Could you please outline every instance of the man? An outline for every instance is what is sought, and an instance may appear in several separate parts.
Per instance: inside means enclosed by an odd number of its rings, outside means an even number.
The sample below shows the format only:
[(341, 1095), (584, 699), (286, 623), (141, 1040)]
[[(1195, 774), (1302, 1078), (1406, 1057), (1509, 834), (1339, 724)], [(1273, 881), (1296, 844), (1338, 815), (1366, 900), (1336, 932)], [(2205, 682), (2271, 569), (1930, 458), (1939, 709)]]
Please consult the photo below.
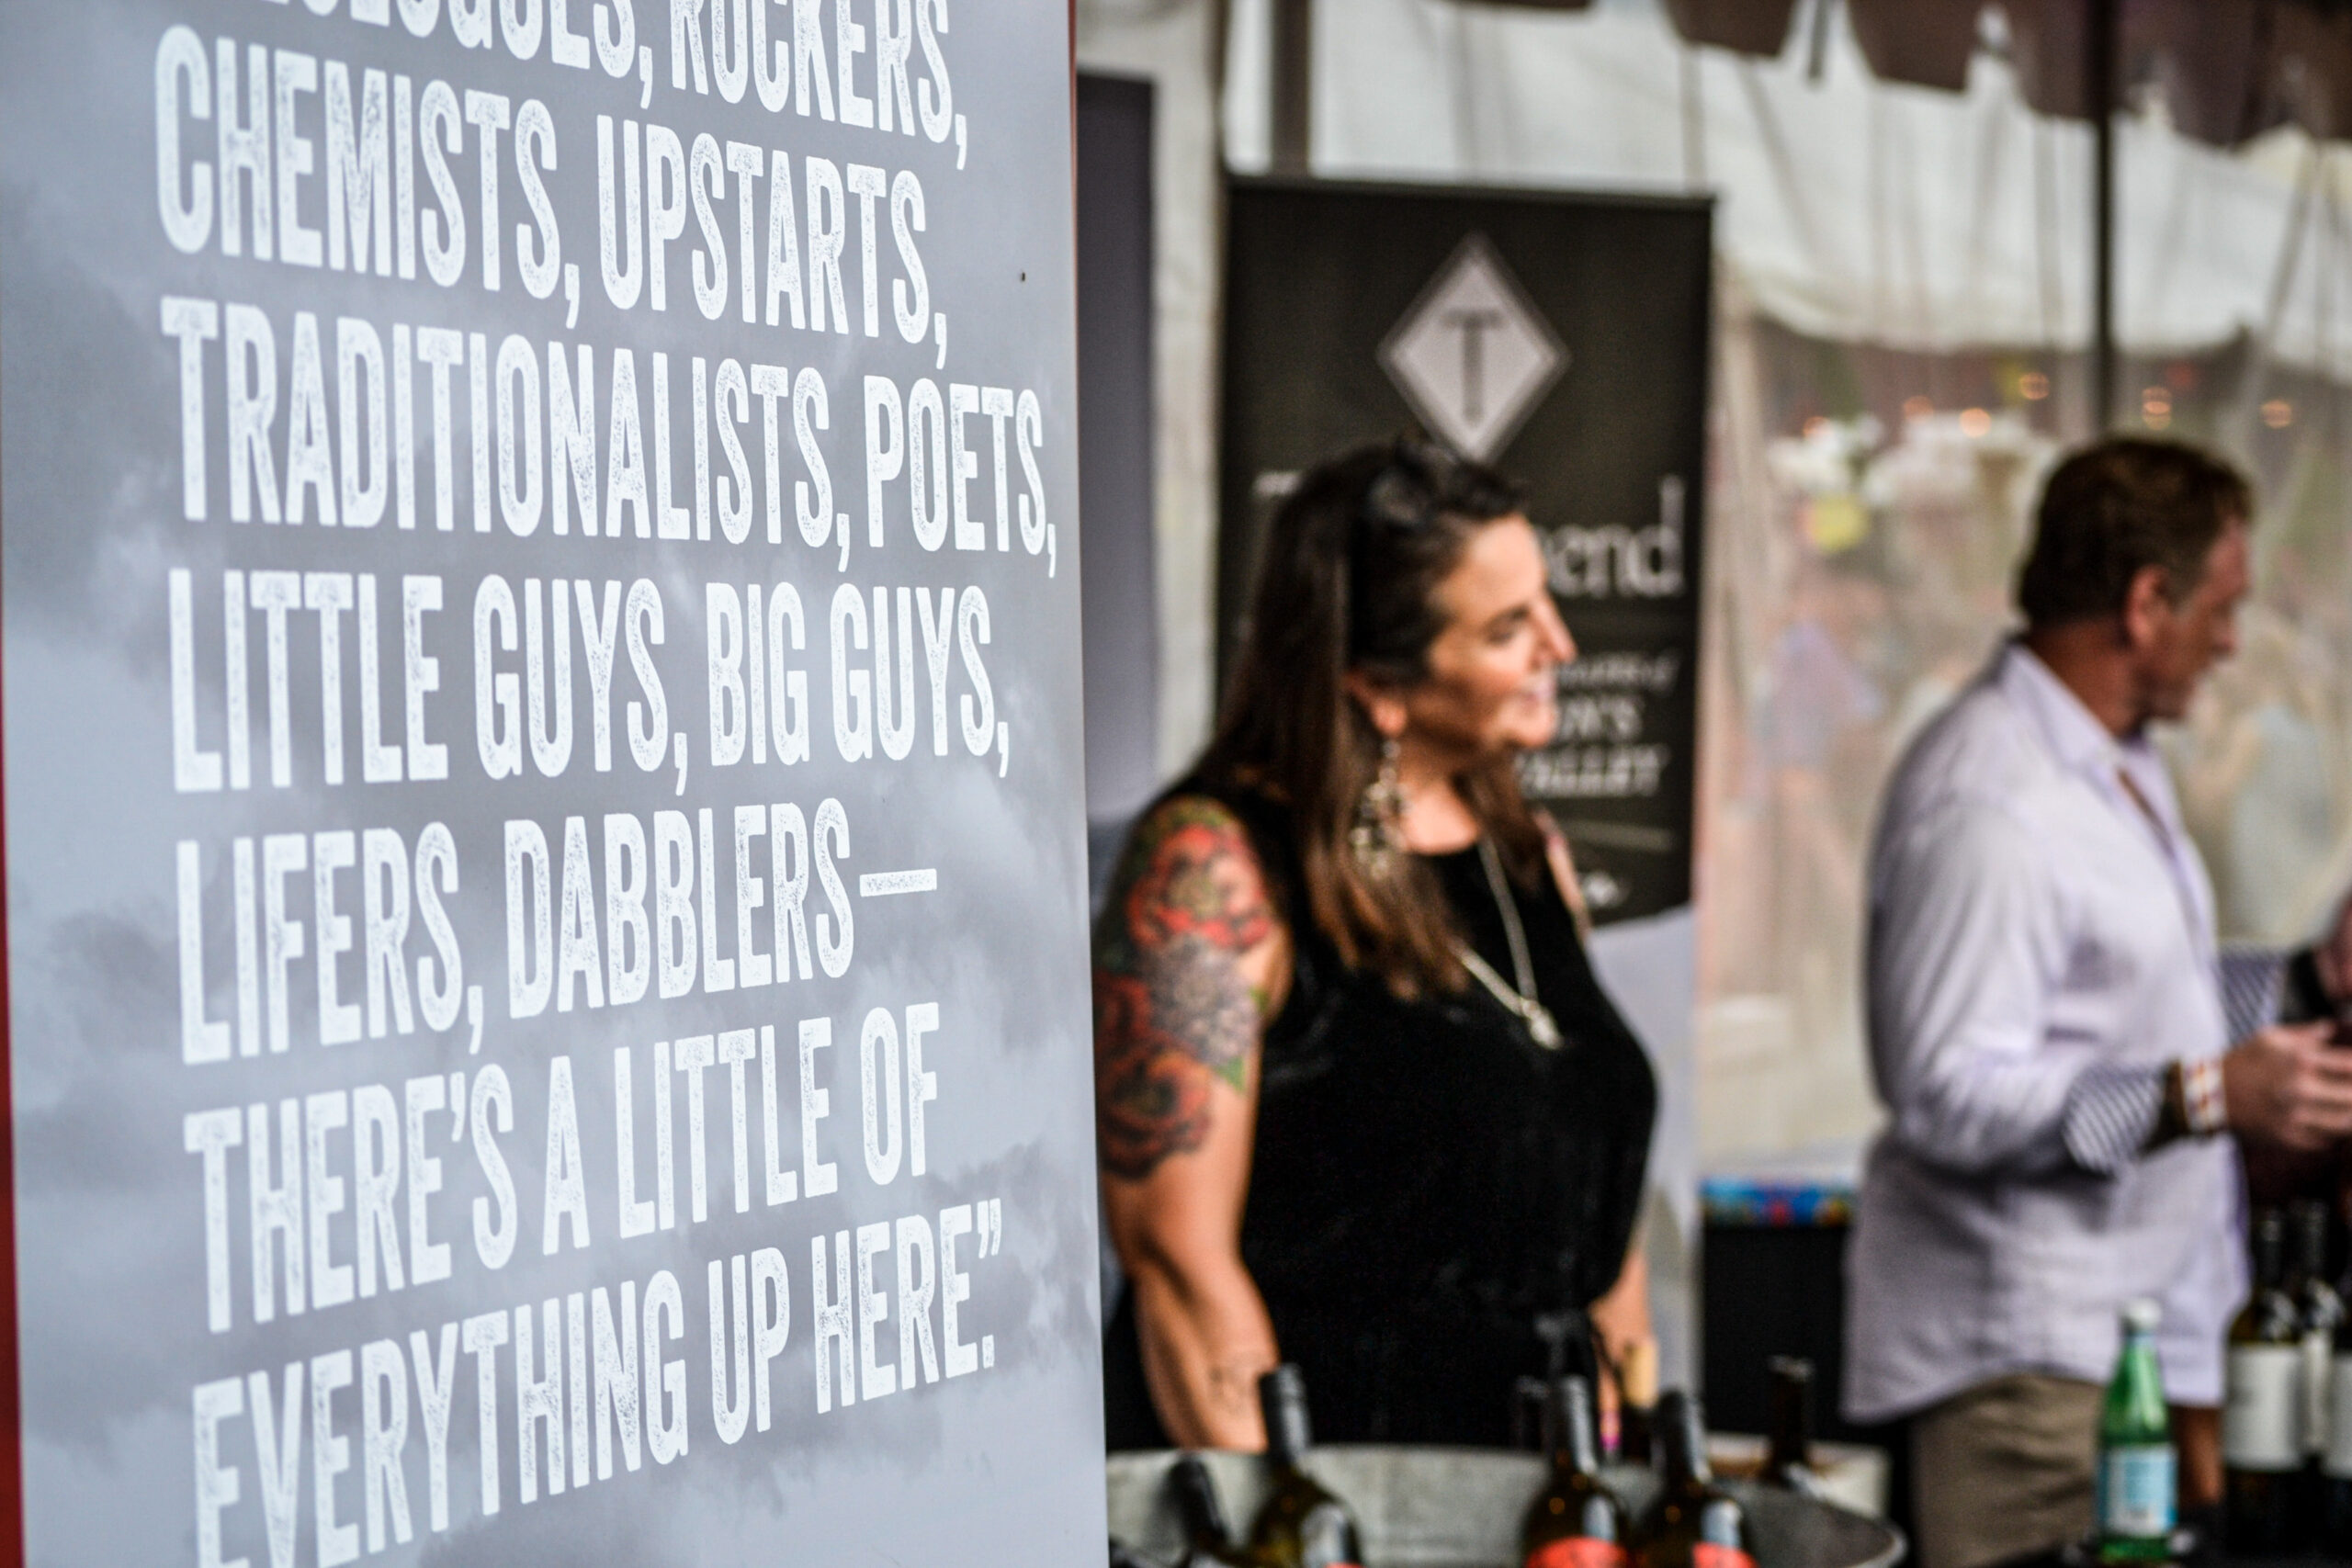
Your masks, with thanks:
[(2327, 1049), (2324, 1025), (2267, 1027), (2228, 1048), (2208, 881), (2146, 727), (2182, 716), (2202, 674), (2234, 648), (2234, 613), (2249, 584), (2247, 486), (2227, 466), (2175, 444), (2112, 438), (2074, 456), (2048, 480), (2017, 595), (2027, 628), (1911, 747), (1890, 784), (1871, 854), (1867, 997), (1873, 1072), (1890, 1122), (1867, 1160), (1849, 1260), (1851, 1303), (1845, 1404), (1856, 1421), (1909, 1420), (1923, 1568), (1973, 1568), (2076, 1537), (2091, 1524), (2100, 1393), (2118, 1352), (2121, 1304), (2143, 1295), (2164, 1306), (2158, 1349), (2183, 1438), (2185, 1501), (2207, 1500), (2220, 1486), (2214, 1436), (2226, 1321), (2245, 1291), (2240, 1184), (2230, 1133), (2261, 1145), (2313, 1149), (2352, 1131), (2352, 1055)]

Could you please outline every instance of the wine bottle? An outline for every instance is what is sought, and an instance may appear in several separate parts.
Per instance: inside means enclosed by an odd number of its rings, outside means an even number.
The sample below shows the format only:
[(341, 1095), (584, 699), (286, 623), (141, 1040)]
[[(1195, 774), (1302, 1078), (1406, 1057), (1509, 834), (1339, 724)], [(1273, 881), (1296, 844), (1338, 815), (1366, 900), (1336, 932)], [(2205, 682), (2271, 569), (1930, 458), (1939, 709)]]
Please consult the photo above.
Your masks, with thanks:
[(2244, 1555), (2278, 1555), (2290, 1550), (2293, 1487), (2302, 1462), (2300, 1426), (2303, 1354), (2294, 1305), (2281, 1288), (2284, 1226), (2276, 1210), (2259, 1213), (2253, 1227), (2256, 1280), (2252, 1297), (2232, 1323), (2228, 1337), (2222, 1442), (2225, 1480), (2224, 1515), (2228, 1550)]
[[(2332, 1558), (2352, 1559), (2352, 1314), (2348, 1314), (2336, 1325), (2328, 1381), (2329, 1422), (2326, 1446), (2320, 1459), (2320, 1483), (2322, 1495), (2320, 1538), (2322, 1546)], [(2339, 1301), (2352, 1301), (2352, 1258), (2348, 1258), (2337, 1288)]]
[(1196, 1454), (1182, 1455), (1169, 1472), (1168, 1483), (1175, 1500), (1186, 1540), (1182, 1568), (1231, 1568), (1242, 1562), (1242, 1553), (1232, 1539), (1227, 1517), (1208, 1468)]
[(1312, 1442), (1305, 1382), (1297, 1366), (1285, 1363), (1260, 1378), (1259, 1390), (1268, 1439), (1267, 1457), (1272, 1471), (1272, 1490), (1253, 1522), (1248, 1547), (1257, 1568), (1359, 1568), (1363, 1560), (1359, 1526), (1347, 1506), (1306, 1472), (1300, 1462)]
[(1645, 1520), (1636, 1558), (1639, 1568), (1755, 1568), (1755, 1547), (1744, 1507), (1713, 1482), (1706, 1453), (1703, 1415), (1700, 1401), (1687, 1393), (1672, 1390), (1658, 1399), (1653, 1435), (1662, 1471), (1662, 1489)]
[(2097, 1519), (2100, 1562), (2110, 1563), (2164, 1562), (2171, 1559), (2171, 1536), (2176, 1521), (2176, 1457), (2154, 1340), (2161, 1308), (2152, 1300), (2134, 1300), (2122, 1310), (2122, 1347), (2104, 1399), (2100, 1429)]
[(1555, 1380), (1548, 1389), (1545, 1425), (1553, 1445), (1551, 1475), (1524, 1514), (1520, 1551), (1524, 1568), (1624, 1568), (1628, 1531), (1623, 1506), (1599, 1477), (1599, 1452), (1590, 1384), (1581, 1377)]
[(2343, 1299), (2326, 1277), (2331, 1216), (2324, 1202), (2299, 1199), (2288, 1211), (2292, 1247), (2284, 1289), (2294, 1307), (2303, 1356), (2299, 1425), (2303, 1469), (2295, 1484), (2290, 1533), (2298, 1546), (2308, 1546), (2322, 1539), (2329, 1508), (2328, 1483), (2323, 1469), (2332, 1427), (2330, 1387), (2335, 1338), (2346, 1312)]
[(1760, 1479), (1767, 1484), (1815, 1497), (1822, 1496), (1822, 1481), (1810, 1458), (1814, 1417), (1813, 1389), (1814, 1366), (1808, 1359), (1778, 1356), (1770, 1362), (1769, 1449)]

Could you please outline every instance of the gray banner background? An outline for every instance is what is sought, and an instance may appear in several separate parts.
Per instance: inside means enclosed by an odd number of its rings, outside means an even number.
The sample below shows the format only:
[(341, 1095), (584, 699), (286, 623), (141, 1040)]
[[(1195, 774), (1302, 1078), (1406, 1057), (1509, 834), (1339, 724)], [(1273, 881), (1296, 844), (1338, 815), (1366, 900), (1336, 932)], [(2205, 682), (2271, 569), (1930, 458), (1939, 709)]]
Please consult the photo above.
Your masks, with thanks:
[[(831, 123), (672, 86), (669, 6), (637, 6), (650, 103), (640, 83), (295, 6), (134, 0), (0, 12), (0, 573), (4, 573), (10, 1054), (28, 1559), (46, 1563), (198, 1561), (193, 1390), (669, 1269), (681, 1285), (689, 1451), (522, 1504), (512, 1342), (497, 1353), (503, 1510), (481, 1517), (473, 1359), (461, 1349), (447, 1441), (450, 1523), (429, 1526), (424, 1432), (413, 1367), (401, 1461), (413, 1536), (382, 1542), (399, 1562), (1094, 1561), (1102, 1542), (1092, 1140), (1085, 998), (1069, 40), (1063, 9), (957, 3), (938, 42), (967, 124), (958, 142)], [(818, 440), (850, 551), (798, 535), (786, 404), (783, 544), (474, 532), (466, 386), (456, 375), (456, 530), (434, 525), (430, 377), (417, 365), (417, 526), (368, 531), (229, 521), (220, 343), (205, 344), (209, 519), (183, 515), (178, 344), (158, 329), (164, 296), (254, 305), (277, 344), (273, 448), (286, 481), (294, 313), (317, 313), (331, 436), (341, 419), (334, 323), (518, 335), (594, 351), (599, 490), (610, 457), (606, 402), (616, 349), (632, 349), (651, 446), (651, 354), (669, 354), (681, 492), (692, 492), (689, 360), (727, 356), (822, 376), (831, 427)], [(549, 109), (560, 151), (546, 176), (580, 317), (567, 327), (563, 289), (536, 300), (521, 285), (514, 227), (532, 222), (501, 137), (503, 282), (482, 288), (476, 128), (450, 159), (469, 256), (456, 287), (174, 248), (157, 214), (157, 46), (175, 23), (220, 39), (528, 99)], [(853, 850), (842, 863), (857, 933), (841, 976), (509, 1018), (503, 823), (529, 818), (547, 834), (560, 884), (566, 817), (713, 810), (720, 957), (735, 955), (728, 823), (734, 807), (838, 798)], [(504, 1266), (485, 1268), (470, 1238), (473, 1201), (490, 1192), (470, 1145), (431, 1119), (445, 1186), (431, 1201), (433, 1238), (452, 1247), (454, 1277), (255, 1325), (247, 1250), (247, 1150), (227, 1151), (231, 1327), (208, 1330), (204, 1160), (184, 1150), (184, 1117), (493, 1066), (512, 1081), (518, 1244)], [(668, 249), (669, 307), (615, 310), (598, 282), (596, 117), (656, 123), (788, 153), (805, 271), (805, 159), (916, 171), (932, 308), (949, 318), (944, 363), (894, 332), (890, 283), (901, 274), (880, 202), (880, 337), (856, 325), (861, 306), (857, 199), (846, 205), (848, 336), (697, 311), (695, 213)], [(175, 845), (193, 841), (201, 860), (205, 1019), (235, 1025), (232, 843), (240, 837), (390, 829), (412, 854), (428, 823), (455, 837), (459, 890), (447, 897), (466, 981), (485, 1001), (480, 1055), (466, 1023), (323, 1046), (312, 962), (319, 952), (309, 870), (286, 879), (309, 952), (291, 966), (290, 1050), (184, 1062)], [(168, 574), (193, 582), (196, 739), (223, 745), (222, 572), (375, 573), (386, 624), (383, 738), (403, 736), (398, 581), (438, 574), (444, 606), (424, 625), (440, 682), (427, 728), (449, 750), (447, 782), (363, 783), (355, 617), (340, 618), (345, 783), (322, 782), (320, 615), (287, 615), (292, 784), (269, 778), (265, 617), (248, 611), (254, 782), (214, 794), (175, 789)], [(592, 701), (573, 621), (573, 749), (560, 776), (491, 780), (476, 748), (476, 585), (539, 578), (659, 588), (667, 637), (650, 652), (690, 760), (682, 792), (668, 763), (640, 771), (626, 741), (628, 703), (642, 696), (616, 654), (612, 764), (591, 765)], [(910, 1215), (1001, 1201), (1001, 1250), (963, 1240), (963, 1338), (991, 1337), (993, 1365), (820, 1416), (814, 1404), (811, 1238)], [(831, 1097), (821, 1152), (840, 1190), (771, 1208), (763, 1202), (758, 1063), (750, 1072), (751, 1213), (735, 1213), (726, 1070), (707, 1073), (710, 1217), (690, 1224), (685, 1078), (675, 1076), (677, 1228), (624, 1239), (618, 1223), (613, 1050), (628, 1047), (635, 1073), (639, 1192), (653, 1183), (649, 1075), (655, 1043), (774, 1025), (782, 1129), (780, 1165), (801, 1161), (795, 1035), (798, 1021), (831, 1018), (816, 1080)], [(1051, 555), (997, 549), (989, 419), (967, 421), (988, 547), (917, 543), (903, 475), (886, 492), (886, 545), (867, 543), (863, 378), (1035, 392)], [(911, 753), (842, 761), (834, 736), (828, 627), (835, 587), (979, 588), (996, 716), (1010, 728), (1002, 776), (959, 733), (959, 702), (977, 693), (948, 648), (946, 756), (934, 751), (924, 639), (914, 637)], [(796, 585), (806, 615), (810, 761), (711, 763), (704, 583)], [(789, 1342), (770, 1371), (774, 1426), (723, 1442), (715, 1424), (706, 1264), (774, 1246), (789, 1268)], [(928, 1001), (928, 1173), (869, 1177), (860, 1152), (860, 1023)], [(574, 1072), (591, 1245), (542, 1255), (550, 1061)], [(219, 1463), (239, 1470), (239, 1499), (220, 1509), (220, 1558), (273, 1563), (252, 1404), (218, 1424)], [(349, 1442), (331, 1517), (368, 1556), (359, 1389), (334, 1394), (330, 1435)], [(296, 1454), (293, 1562), (321, 1562), (311, 1387)], [(353, 1261), (350, 1130), (329, 1130), (324, 1166), (347, 1206), (330, 1216), (324, 1262)], [(323, 95), (296, 104), (316, 165), (299, 187), (300, 220), (322, 230)], [(934, 868), (937, 890), (861, 897), (859, 874)], [(214, 159), (216, 123), (180, 118), (183, 159)], [(881, 24), (865, 0), (836, 0), (869, 49)], [(835, 6), (802, 6), (832, 65)], [(760, 409), (741, 428), (763, 506)], [(737, 180), (711, 204), (731, 254)], [(365, 996), (359, 952), (341, 959), (345, 1001)], [(878, 1361), (895, 1362), (899, 1309), (878, 1325)], [(858, 56), (856, 87), (875, 94), (874, 54)], [(337, 896), (356, 929), (358, 870)]]

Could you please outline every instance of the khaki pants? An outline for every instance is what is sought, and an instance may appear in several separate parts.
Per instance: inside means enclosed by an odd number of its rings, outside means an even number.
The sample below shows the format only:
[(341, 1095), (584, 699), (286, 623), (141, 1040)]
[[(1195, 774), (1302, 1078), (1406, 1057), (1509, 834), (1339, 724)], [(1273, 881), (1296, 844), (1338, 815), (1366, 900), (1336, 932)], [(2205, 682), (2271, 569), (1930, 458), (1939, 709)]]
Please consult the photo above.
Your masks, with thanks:
[(2094, 1522), (2098, 1436), (2104, 1391), (2097, 1384), (2051, 1376), (2018, 1374), (1981, 1383), (1914, 1417), (1910, 1423), (1917, 1556), (1921, 1568), (1978, 1568), (2079, 1538)]

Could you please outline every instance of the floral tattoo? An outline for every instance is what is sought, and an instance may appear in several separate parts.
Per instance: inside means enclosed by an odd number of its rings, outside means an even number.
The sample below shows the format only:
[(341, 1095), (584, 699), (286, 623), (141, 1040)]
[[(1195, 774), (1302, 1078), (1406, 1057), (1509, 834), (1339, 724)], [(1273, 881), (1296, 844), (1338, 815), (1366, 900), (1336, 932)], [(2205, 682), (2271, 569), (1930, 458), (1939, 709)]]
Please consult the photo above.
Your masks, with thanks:
[(1198, 1148), (1207, 1133), (1214, 1084), (1220, 1079), (1236, 1091), (1244, 1091), (1267, 1000), (1243, 974), (1243, 957), (1275, 934), (1274, 916), (1244, 833), (1229, 812), (1209, 801), (1180, 798), (1159, 807), (1140, 828), (1122, 863), (1098, 933), (1094, 975), (1099, 1144), (1103, 1168), (1123, 1179), (1142, 1179), (1170, 1156)]

